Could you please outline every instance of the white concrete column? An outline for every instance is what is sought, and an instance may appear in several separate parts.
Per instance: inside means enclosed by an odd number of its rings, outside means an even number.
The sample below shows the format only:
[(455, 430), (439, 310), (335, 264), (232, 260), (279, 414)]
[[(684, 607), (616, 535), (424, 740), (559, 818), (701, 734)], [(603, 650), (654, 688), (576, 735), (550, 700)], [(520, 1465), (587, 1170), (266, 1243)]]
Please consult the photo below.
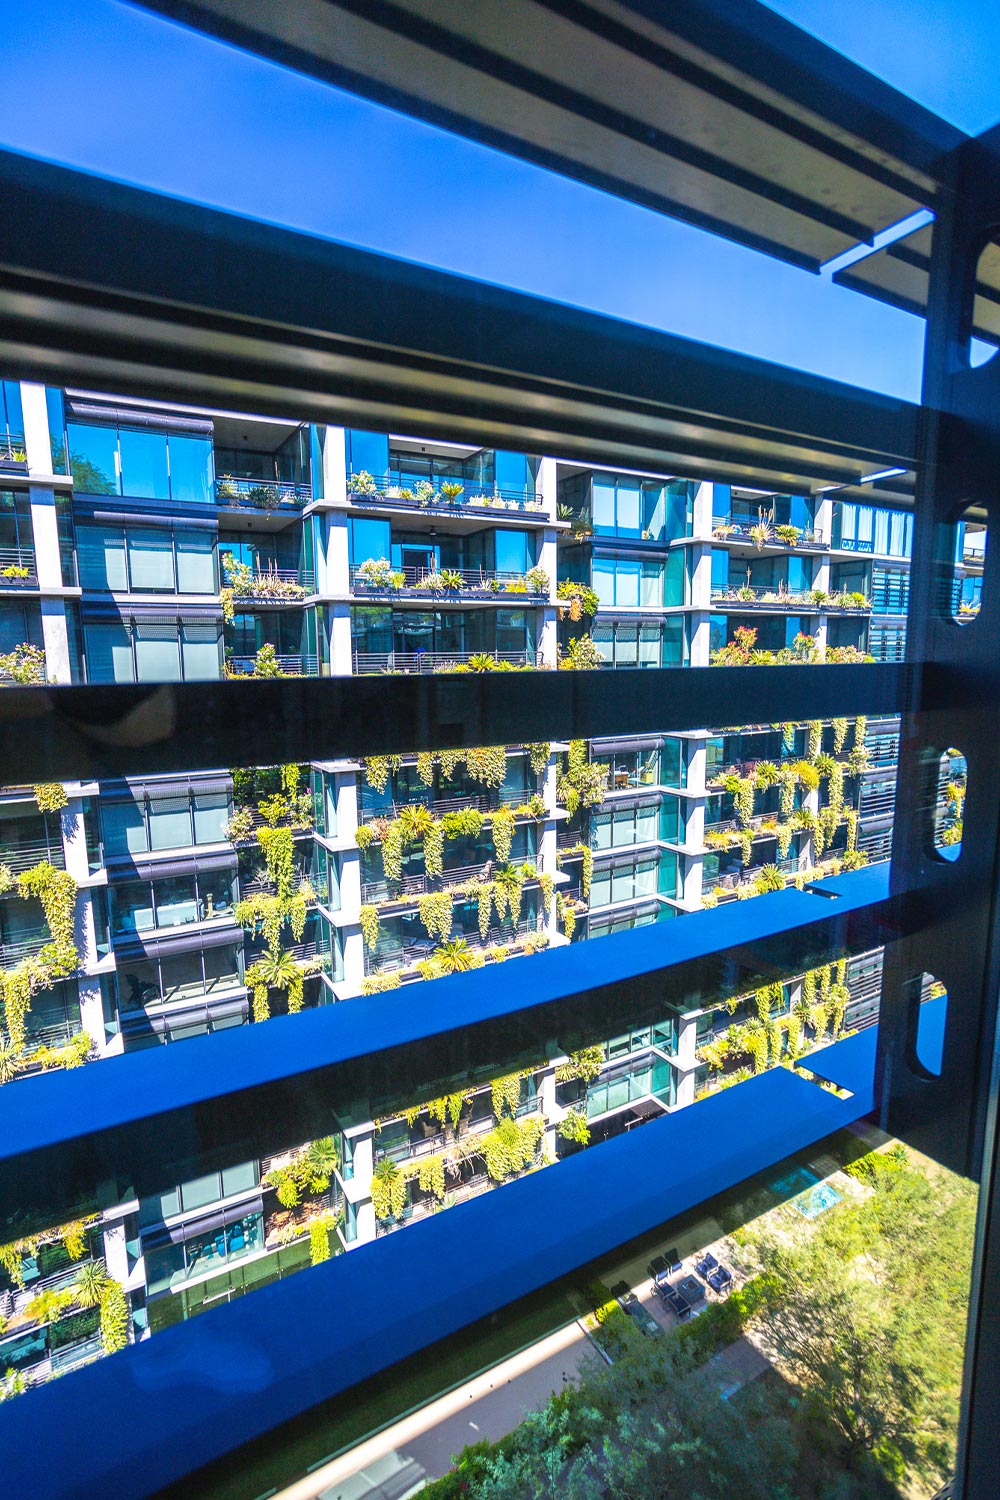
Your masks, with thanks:
[[(538, 628), (537, 647), (540, 661), (545, 665), (553, 667), (557, 664), (558, 616), (556, 607), (558, 574), (557, 532), (548, 526), (539, 536), (537, 565), (545, 571), (549, 580), (549, 603), (543, 610), (538, 612)], [(552, 471), (550, 490), (555, 491), (555, 465), (553, 460), (543, 460), (543, 464), (550, 464)], [(554, 512), (554, 499), (551, 506)]]
[(325, 502), (341, 505), (347, 505), (346, 433), (344, 428), (328, 424), (322, 445), (323, 451), (323, 485)]
[[(685, 842), (692, 847), (701, 848), (704, 843), (707, 753), (704, 740), (691, 740), (686, 742), (687, 770), (686, 786), (691, 795), (688, 800), (681, 799), (681, 810), (686, 813)], [(681, 899), (688, 910), (701, 910), (703, 889), (703, 860), (701, 856), (687, 858)]]
[(681, 1071), (677, 1081), (676, 1100), (676, 1107), (684, 1107), (694, 1102), (695, 1090), (695, 1075), (698, 1064), (696, 1055), (697, 1037), (697, 1015), (680, 1017), (678, 1024), (678, 1043), (676, 1055)]
[[(542, 457), (539, 463), (535, 489), (536, 499), (542, 503), (549, 519), (555, 522), (557, 514), (557, 500), (558, 496), (556, 459), (549, 457)], [(554, 582), (554, 569), (552, 576)]]
[(45, 653), (46, 678), (49, 683), (68, 684), (72, 681), (72, 674), (69, 647), (68, 625), (64, 605), (61, 599), (42, 597), (41, 602), (41, 617), (43, 646)]
[(52, 475), (53, 464), (44, 386), (33, 382), (22, 382), (20, 390), (24, 425), (25, 444), (29, 475)]
[(374, 1168), (374, 1125), (365, 1132), (353, 1138), (353, 1153), (354, 1169), (352, 1198), (357, 1214), (357, 1236), (355, 1244), (371, 1243), (376, 1237), (376, 1219), (371, 1194), (371, 1186)]

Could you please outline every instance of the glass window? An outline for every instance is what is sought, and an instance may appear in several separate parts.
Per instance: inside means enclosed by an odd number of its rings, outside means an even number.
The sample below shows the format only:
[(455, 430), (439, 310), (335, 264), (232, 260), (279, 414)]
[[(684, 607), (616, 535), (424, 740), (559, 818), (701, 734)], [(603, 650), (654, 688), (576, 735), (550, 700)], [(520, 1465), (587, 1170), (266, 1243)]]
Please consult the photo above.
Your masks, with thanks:
[(184, 847), (191, 842), (191, 822), (188, 798), (165, 798), (151, 800), (149, 808), (151, 848), (155, 850)]
[(167, 443), (165, 433), (122, 429), (119, 437), (122, 493), (131, 496), (161, 499), (168, 499), (170, 495), (167, 461)]
[(148, 882), (130, 882), (109, 888), (109, 899), (113, 931), (117, 934), (148, 931), (155, 927), (151, 889)]
[(222, 632), (217, 624), (183, 624), (181, 634), (184, 679), (189, 681), (218, 679), (221, 675), (222, 653)]
[(142, 682), (178, 681), (181, 676), (178, 648), (178, 631), (176, 626), (137, 622), (135, 628), (135, 639), (137, 680)]
[(202, 1207), (217, 1200), (220, 1195), (219, 1173), (213, 1172), (180, 1185), (180, 1191), (183, 1209), (188, 1211)]
[(147, 1005), (159, 1003), (160, 997), (160, 984), (158, 966), (155, 960), (138, 960), (128, 959), (119, 971), (118, 982), (121, 1004), (127, 1009), (139, 1009)]
[(194, 797), (194, 843), (200, 844), (221, 842), (225, 840), (225, 829), (229, 816), (229, 798), (224, 794), (200, 794), (196, 793)]
[(591, 828), (591, 847), (598, 851), (610, 848), (612, 841), (612, 816), (610, 812), (600, 812), (592, 815)]
[(117, 433), (114, 428), (99, 427), (72, 423), (68, 427), (70, 454), (70, 467), (76, 493), (110, 495), (119, 494)]
[(139, 592), (175, 592), (175, 581), (172, 540), (170, 533), (148, 529), (137, 529), (129, 531), (127, 539), (130, 577), (132, 590)]
[(80, 582), (82, 588), (127, 593), (128, 585), (125, 557), (124, 532), (119, 528), (109, 528), (81, 525), (77, 529), (77, 548)]
[(639, 602), (644, 606), (660, 606), (664, 601), (664, 576), (663, 569), (658, 563), (644, 562), (641, 565), (641, 589)]
[(636, 827), (635, 834), (637, 842), (648, 842), (657, 840), (658, 814), (659, 810), (656, 804), (647, 804), (636, 809)]
[(639, 645), (638, 666), (643, 667), (659, 667), (661, 656), (661, 627), (654, 624), (642, 624), (639, 629)]
[(178, 592), (214, 595), (217, 591), (215, 560), (215, 542), (213, 533), (209, 531), (176, 531), (175, 537)]
[(638, 663), (638, 626), (619, 623), (616, 628), (615, 663), (617, 667), (635, 667)]
[(226, 1197), (231, 1196), (241, 1192), (248, 1191), (257, 1185), (258, 1179), (257, 1163), (252, 1160), (223, 1170), (221, 1174), (221, 1196)]
[(211, 438), (170, 434), (168, 440), (168, 447), (171, 496), (177, 500), (196, 503), (209, 503), (213, 498), (213, 458)]
[(376, 480), (387, 480), (389, 468), (389, 447), (387, 435), (354, 430), (349, 430), (346, 434), (346, 444), (348, 467), (349, 472), (356, 473), (364, 471), (371, 473)]
[(112, 682), (119, 683), (135, 681), (131, 636), (126, 628), (117, 624), (86, 624), (84, 628), (85, 650), (88, 680), (93, 683)]
[(592, 484), (593, 528), (596, 534), (614, 534), (615, 526), (615, 486), (613, 478), (609, 476), (595, 475)]
[(510, 572), (523, 575), (532, 564), (529, 560), (531, 553), (527, 534), (522, 531), (512, 530), (508, 531), (498, 528), (495, 533), (496, 557), (496, 567), (498, 572)]
[(161, 960), (161, 970), (164, 1001), (171, 1002), (204, 994), (201, 954), (196, 953), (169, 956)]
[(209, 920), (217, 916), (231, 914), (233, 903), (234, 874), (231, 870), (200, 874), (198, 878), (199, 902), (198, 920)]
[(609, 904), (611, 899), (611, 870), (606, 867), (602, 869), (595, 869), (592, 877), (591, 896), (591, 907), (599, 907)]
[(367, 559), (389, 558), (391, 547), (391, 532), (389, 520), (352, 517), (349, 523), (350, 561), (354, 564), (359, 564)]
[(239, 950), (234, 947), (223, 946), (204, 949), (205, 992), (228, 990), (241, 986), (242, 981), (239, 966)]
[(123, 802), (101, 801), (100, 808), (103, 836), (106, 851), (109, 855), (142, 853), (148, 851), (146, 827), (142, 804), (134, 801)]
[(619, 534), (639, 536), (641, 531), (640, 522), (640, 483), (637, 479), (622, 477), (617, 480), (617, 530)]
[(613, 560), (595, 557), (593, 563), (593, 587), (597, 593), (600, 606), (608, 608), (613, 607), (615, 603), (615, 564)]
[(199, 913), (195, 896), (194, 876), (182, 876), (156, 882), (155, 889), (156, 911), (156, 923), (158, 927), (168, 927), (192, 923), (198, 920)]

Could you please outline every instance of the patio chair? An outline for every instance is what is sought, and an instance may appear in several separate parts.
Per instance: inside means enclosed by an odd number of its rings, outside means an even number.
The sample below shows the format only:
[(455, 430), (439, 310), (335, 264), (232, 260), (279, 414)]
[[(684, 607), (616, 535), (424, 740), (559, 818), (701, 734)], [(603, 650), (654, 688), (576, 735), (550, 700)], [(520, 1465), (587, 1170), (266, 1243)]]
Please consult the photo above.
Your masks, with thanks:
[(669, 1255), (658, 1255), (651, 1260), (647, 1267), (647, 1273), (655, 1285), (668, 1276), (676, 1268), (670, 1264)]
[(731, 1287), (733, 1279), (731, 1273), (721, 1266), (708, 1277), (708, 1283), (717, 1293), (722, 1294), (729, 1291)]
[(683, 1263), (679, 1252), (676, 1247), (672, 1247), (665, 1252), (665, 1258), (669, 1264), (671, 1272), (681, 1271)]
[(711, 1273), (718, 1269), (719, 1263), (716, 1259), (710, 1252), (706, 1252), (702, 1258), (696, 1262), (696, 1269), (698, 1273), (704, 1279), (708, 1279)]

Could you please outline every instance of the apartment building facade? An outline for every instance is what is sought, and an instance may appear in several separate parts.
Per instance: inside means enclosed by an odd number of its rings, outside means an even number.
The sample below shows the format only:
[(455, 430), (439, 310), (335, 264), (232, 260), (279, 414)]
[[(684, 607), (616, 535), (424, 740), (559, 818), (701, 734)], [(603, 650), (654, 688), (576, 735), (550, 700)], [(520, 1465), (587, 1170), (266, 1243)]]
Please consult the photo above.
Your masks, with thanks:
[[(556, 669), (562, 664), (705, 666), (729, 652), (894, 660), (902, 652), (910, 517), (828, 493), (789, 497), (445, 443), (4, 382), (0, 435), (0, 674), (11, 682), (165, 682), (247, 675)], [(587, 940), (887, 857), (898, 725), (840, 722), (693, 728), (688, 734), (498, 747), (245, 771), (211, 767), (183, 776), (0, 791), (0, 959), (5, 971), (5, 1077), (201, 1035), (306, 1007), (409, 986), (453, 969), (523, 958), (549, 945)], [(578, 1055), (544, 1057), (505, 1079), (472, 1079), (462, 1093), (378, 1122), (342, 1114), (331, 1140), (138, 1199), (110, 1192), (61, 1237), (8, 1247), (0, 1305), (0, 1365), (37, 1380), (100, 1353), (103, 1304), (73, 1301), (82, 1265), (101, 1262), (126, 1299), (127, 1337), (137, 1337), (386, 1231), (728, 1083), (831, 1031), (875, 1019), (878, 954), (774, 988), (781, 993), (665, 1002), (662, 1022)], [(969, 535), (956, 565), (956, 612), (974, 612), (983, 551)], [(70, 899), (72, 956), (49, 951)]]

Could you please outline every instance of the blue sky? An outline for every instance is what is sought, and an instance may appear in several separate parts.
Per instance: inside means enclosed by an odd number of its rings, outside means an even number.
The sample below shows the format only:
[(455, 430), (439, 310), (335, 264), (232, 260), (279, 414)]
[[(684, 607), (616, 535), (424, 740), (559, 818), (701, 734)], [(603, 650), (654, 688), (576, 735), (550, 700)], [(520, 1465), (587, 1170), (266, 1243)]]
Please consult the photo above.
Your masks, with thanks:
[[(923, 323), (794, 268), (400, 116), (209, 40), (115, 0), (3, 0), (4, 96), (0, 140), (6, 146), (245, 213), (570, 302), (912, 399), (918, 394)], [(982, 66), (1000, 50), (1000, 7), (972, 0), (786, 0), (772, 7), (969, 131), (979, 131), (1000, 119), (1000, 71)]]

